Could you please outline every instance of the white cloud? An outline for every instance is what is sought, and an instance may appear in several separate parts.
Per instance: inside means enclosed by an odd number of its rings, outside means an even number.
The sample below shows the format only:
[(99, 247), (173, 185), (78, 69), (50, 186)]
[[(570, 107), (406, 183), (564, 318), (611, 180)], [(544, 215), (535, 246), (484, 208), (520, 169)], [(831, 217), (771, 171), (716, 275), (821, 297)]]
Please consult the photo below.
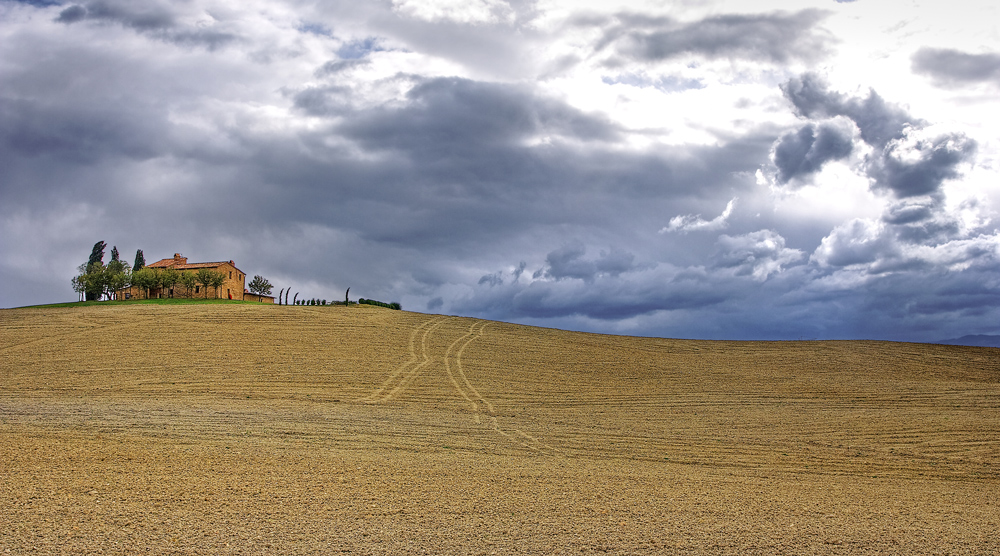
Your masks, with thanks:
[(393, 0), (393, 8), (398, 12), (414, 18), (431, 21), (442, 20), (448, 20), (459, 23), (474, 24), (512, 22), (515, 16), (514, 11), (508, 3), (502, 0)]
[(856, 265), (870, 264), (890, 254), (893, 246), (890, 238), (884, 233), (886, 227), (883, 223), (869, 219), (854, 219), (837, 227), (827, 236), (823, 239), (812, 255), (810, 260), (824, 267), (844, 267)]
[(704, 220), (700, 214), (696, 215), (679, 215), (672, 218), (667, 226), (660, 229), (658, 233), (662, 234), (675, 232), (686, 233), (693, 231), (715, 231), (723, 229), (727, 226), (728, 220), (734, 209), (737, 198), (733, 198), (728, 202), (726, 207), (719, 216), (711, 220)]
[(784, 237), (772, 230), (761, 230), (737, 236), (721, 235), (718, 240), (719, 251), (716, 256), (716, 267), (734, 269), (736, 276), (750, 276), (757, 281), (767, 280), (771, 275), (779, 273), (786, 267), (802, 260), (805, 254), (800, 250), (786, 247)]

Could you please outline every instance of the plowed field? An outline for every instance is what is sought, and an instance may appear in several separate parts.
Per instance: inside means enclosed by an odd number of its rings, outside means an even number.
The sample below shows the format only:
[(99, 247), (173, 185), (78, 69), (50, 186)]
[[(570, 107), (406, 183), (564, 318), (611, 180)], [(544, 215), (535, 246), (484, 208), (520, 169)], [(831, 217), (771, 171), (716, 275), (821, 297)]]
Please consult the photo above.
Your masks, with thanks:
[(0, 310), (0, 554), (993, 554), (1000, 550), (1000, 349), (875, 342), (706, 342), (593, 335), (369, 307), (234, 305), (131, 305)]

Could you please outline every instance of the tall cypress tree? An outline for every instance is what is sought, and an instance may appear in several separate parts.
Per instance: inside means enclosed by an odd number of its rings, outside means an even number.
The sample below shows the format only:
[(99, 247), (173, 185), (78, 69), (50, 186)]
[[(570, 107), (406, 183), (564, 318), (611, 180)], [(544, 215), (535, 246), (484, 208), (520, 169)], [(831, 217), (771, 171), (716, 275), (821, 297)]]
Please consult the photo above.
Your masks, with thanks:
[(88, 267), (95, 263), (99, 263), (103, 264), (103, 258), (106, 245), (105, 241), (98, 241), (93, 247), (92, 252), (88, 261)]
[(106, 245), (105, 241), (99, 241), (93, 245), (92, 252), (86, 265), (82, 268), (81, 283), (84, 290), (84, 297), (86, 301), (99, 300), (104, 290), (104, 277), (103, 258)]
[(113, 248), (111, 254), (111, 260), (115, 262), (119, 262), (120, 258), (119, 253), (116, 246), (113, 246)]
[(138, 249), (136, 253), (135, 259), (133, 267), (133, 271), (141, 269), (145, 267), (146, 263), (144, 258), (143, 249)]

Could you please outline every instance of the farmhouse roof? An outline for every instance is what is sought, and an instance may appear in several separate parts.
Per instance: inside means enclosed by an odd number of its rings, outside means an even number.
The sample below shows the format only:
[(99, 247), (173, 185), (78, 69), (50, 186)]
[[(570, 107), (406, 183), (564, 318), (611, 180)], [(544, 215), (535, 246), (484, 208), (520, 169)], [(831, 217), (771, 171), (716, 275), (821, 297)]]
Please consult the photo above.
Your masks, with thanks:
[(163, 259), (145, 266), (152, 268), (172, 268), (178, 270), (193, 270), (205, 268), (216, 268), (225, 264), (228, 264), (242, 273), (242, 270), (237, 268), (232, 260), (228, 261), (210, 262), (188, 263), (186, 257), (182, 257), (179, 253), (175, 253), (173, 258)]

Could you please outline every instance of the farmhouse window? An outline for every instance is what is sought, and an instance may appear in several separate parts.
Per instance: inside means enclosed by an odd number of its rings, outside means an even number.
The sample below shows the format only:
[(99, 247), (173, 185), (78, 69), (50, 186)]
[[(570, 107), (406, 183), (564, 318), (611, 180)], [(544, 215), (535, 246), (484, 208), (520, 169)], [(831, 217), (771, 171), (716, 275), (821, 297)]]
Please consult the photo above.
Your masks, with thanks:
[(200, 286), (196, 286), (195, 291), (195, 293), (199, 293), (200, 289)]
[(232, 273), (230, 270), (229, 274), (229, 278), (232, 279)]

